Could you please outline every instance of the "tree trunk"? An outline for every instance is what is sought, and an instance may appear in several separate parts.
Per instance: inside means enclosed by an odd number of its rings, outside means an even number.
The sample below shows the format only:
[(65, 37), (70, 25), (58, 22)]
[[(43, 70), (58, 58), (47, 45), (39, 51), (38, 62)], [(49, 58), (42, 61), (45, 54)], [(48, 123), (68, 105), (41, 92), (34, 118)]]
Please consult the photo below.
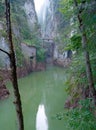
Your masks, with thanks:
[(5, 0), (6, 12), (6, 20), (7, 24), (6, 22), (7, 26), (7, 32), (9, 44), (10, 53), (9, 51), (10, 57), (10, 61), (11, 75), (14, 92), (15, 100), (14, 104), (15, 102), (17, 116), (19, 128), (19, 130), (24, 130), (24, 125), (23, 118), (22, 107), (21, 102), (20, 95), (18, 87), (18, 84), (16, 70), (16, 63), (14, 50), (12, 38), (11, 26), (10, 11), (10, 0)]
[[(77, 0), (74, 0), (75, 6), (77, 8), (78, 14), (77, 15), (80, 27), (80, 29), (82, 36), (82, 46), (84, 53), (86, 68), (86, 73), (88, 81), (89, 91), (89, 97), (92, 97), (94, 100), (95, 105), (96, 103), (96, 91), (94, 85), (92, 73), (91, 65), (90, 60), (89, 53), (87, 49), (87, 38), (84, 25), (82, 18), (82, 15), (81, 17), (83, 10), (84, 9), (79, 10), (78, 4)], [(82, 2), (82, 7), (84, 7), (83, 4)]]

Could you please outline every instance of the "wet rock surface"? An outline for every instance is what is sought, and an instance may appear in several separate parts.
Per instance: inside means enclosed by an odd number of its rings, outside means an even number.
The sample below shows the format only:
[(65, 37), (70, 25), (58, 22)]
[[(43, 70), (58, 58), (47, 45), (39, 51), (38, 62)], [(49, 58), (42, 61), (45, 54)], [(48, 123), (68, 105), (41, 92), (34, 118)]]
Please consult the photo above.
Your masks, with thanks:
[(61, 67), (68, 67), (70, 65), (71, 61), (71, 59), (69, 58), (65, 58), (67, 59), (60, 59), (54, 60), (54, 65)]
[(0, 81), (0, 100), (2, 100), (9, 97), (10, 93), (5, 84), (2, 78)]

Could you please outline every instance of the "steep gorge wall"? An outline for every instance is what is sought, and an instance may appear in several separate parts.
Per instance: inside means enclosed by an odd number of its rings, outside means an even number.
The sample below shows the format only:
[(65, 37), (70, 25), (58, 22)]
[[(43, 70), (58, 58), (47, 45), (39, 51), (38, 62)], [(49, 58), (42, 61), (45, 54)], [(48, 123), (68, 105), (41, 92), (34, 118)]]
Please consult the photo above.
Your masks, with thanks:
[(59, 34), (58, 31), (59, 28), (62, 15), (61, 14), (59, 11), (59, 0), (49, 0), (49, 4), (50, 3), (48, 8), (47, 9), (46, 13), (45, 28), (45, 32), (44, 32), (46, 37), (50, 37), (54, 38), (58, 37)]
[[(20, 65), (22, 65), (23, 59), (23, 57), (21, 49), (21, 42), (25, 42), (29, 40), (31, 40), (33, 42), (37, 40), (35, 39), (39, 39), (40, 35), (40, 29), (38, 25), (37, 15), (36, 14), (34, 5), (34, 1), (32, 0), (21, 0), (23, 1), (17, 0), (11, 0), (11, 16), (12, 26), (13, 40), (15, 48), (16, 56), (17, 60), (17, 64)], [(6, 25), (5, 14), (4, 15), (5, 10), (4, 6), (5, 6), (3, 1), (1, 2), (0, 0), (0, 12), (1, 10), (0, 15), (0, 46), (2, 49), (6, 49), (6, 47), (8, 51), (8, 43), (6, 37), (6, 27), (5, 29)], [(6, 59), (7, 56), (1, 52), (0, 53), (0, 60), (2, 63), (0, 63), (0, 65), (2, 64), (4, 67), (6, 62), (7, 62)], [(37, 32), (36, 34), (34, 33)]]
[(46, 18), (43, 24), (44, 26), (43, 35), (44, 37), (48, 37), (54, 39), (54, 40), (57, 44), (60, 43), (58, 44), (63, 44), (63, 45), (65, 44), (64, 37), (67, 37), (65, 36), (66, 34), (66, 29), (67, 31), (66, 27), (69, 26), (70, 19), (68, 20), (66, 20), (66, 18), (60, 11), (62, 4), (61, 6), (60, 0), (48, 0), (49, 2), (49, 4), (46, 9), (46, 13), (45, 18)]
[[(66, 42), (65, 44), (64, 37), (65, 33), (66, 35), (65, 30), (66, 26), (68, 23), (66, 21), (65, 17), (60, 11), (60, 6), (61, 8), (60, 1), (61, 0), (49, 0), (49, 4), (46, 9), (46, 18), (44, 22), (44, 26), (45, 26), (43, 33), (43, 37), (46, 39), (47, 38), (52, 39), (52, 42), (54, 45), (53, 59), (54, 63), (60, 66), (64, 67), (69, 66), (67, 65), (71, 62), (70, 61), (68, 58), (67, 60), (68, 56), (67, 50), (64, 54), (64, 49)], [(44, 44), (50, 44), (50, 40), (49, 39), (47, 43)], [(66, 56), (65, 54), (66, 52)]]
[(25, 0), (24, 6), (24, 10), (26, 14), (27, 19), (29, 27), (31, 31), (34, 30), (35, 26), (37, 23), (37, 16), (35, 10), (34, 2), (31, 0), (27, 0), (26, 2)]

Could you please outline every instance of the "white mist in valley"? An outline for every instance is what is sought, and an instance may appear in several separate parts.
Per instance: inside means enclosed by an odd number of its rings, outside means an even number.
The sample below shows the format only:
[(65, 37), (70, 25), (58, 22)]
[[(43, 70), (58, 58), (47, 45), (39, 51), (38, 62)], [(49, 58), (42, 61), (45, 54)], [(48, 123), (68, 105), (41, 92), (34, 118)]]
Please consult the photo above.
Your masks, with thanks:
[(46, 12), (49, 6), (49, 0), (34, 0), (35, 6), (36, 11), (39, 23), (44, 23), (44, 22), (46, 18)]

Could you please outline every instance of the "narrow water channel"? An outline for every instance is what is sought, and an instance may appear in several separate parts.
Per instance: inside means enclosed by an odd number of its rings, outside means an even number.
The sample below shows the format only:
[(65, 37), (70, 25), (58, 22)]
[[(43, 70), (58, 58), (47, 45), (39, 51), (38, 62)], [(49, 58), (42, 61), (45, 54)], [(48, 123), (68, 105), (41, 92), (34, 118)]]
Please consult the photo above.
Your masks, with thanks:
[[(41, 72), (35, 72), (28, 76), (19, 80), (19, 86), (22, 100), (22, 104), (24, 116), (25, 130), (70, 130), (66, 128), (66, 119), (60, 120), (56, 119), (56, 114), (64, 112), (64, 103), (66, 99), (66, 95), (64, 83), (66, 79), (66, 74), (63, 68), (57, 68), (53, 67), (55, 68), (50, 68), (49, 70)], [(9, 98), (0, 102), (0, 130), (17, 130), (17, 124), (18, 126), (16, 119), (15, 108), (13, 102), (14, 101), (11, 83), (10, 82), (7, 86), (10, 91), (11, 94)]]

